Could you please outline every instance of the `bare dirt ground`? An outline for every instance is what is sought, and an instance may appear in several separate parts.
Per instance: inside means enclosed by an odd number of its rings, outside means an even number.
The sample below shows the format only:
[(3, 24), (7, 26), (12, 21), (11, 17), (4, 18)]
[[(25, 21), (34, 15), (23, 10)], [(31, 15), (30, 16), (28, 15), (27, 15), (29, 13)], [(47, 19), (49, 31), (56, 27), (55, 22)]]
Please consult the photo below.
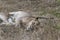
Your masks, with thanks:
[[(27, 31), (23, 28), (18, 27), (14, 27), (14, 25), (0, 25), (0, 40), (60, 40), (60, 11), (59, 13), (60, 9), (60, 0), (0, 0), (0, 12), (6, 12), (7, 13), (13, 11), (25, 11), (30, 13), (34, 16), (43, 16), (44, 15), (46, 17), (52, 17), (55, 19), (39, 19), (40, 21), (40, 25), (36, 26), (38, 28), (33, 30), (34, 31)], [(51, 15), (48, 15), (49, 14)]]

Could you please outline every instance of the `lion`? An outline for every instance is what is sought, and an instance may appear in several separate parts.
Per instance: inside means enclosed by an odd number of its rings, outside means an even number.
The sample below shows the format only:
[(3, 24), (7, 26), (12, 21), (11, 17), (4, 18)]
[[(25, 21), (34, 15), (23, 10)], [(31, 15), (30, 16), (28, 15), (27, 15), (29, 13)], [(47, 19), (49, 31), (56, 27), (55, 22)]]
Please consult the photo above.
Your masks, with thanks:
[(33, 27), (33, 25), (35, 25), (39, 24), (39, 21), (37, 17), (34, 17), (29, 13), (22, 11), (19, 11), (15, 12), (9, 12), (10, 15), (14, 15), (12, 17), (13, 21), (14, 19), (15, 27), (23, 27), (23, 25), (26, 29), (27, 30), (34, 28)]

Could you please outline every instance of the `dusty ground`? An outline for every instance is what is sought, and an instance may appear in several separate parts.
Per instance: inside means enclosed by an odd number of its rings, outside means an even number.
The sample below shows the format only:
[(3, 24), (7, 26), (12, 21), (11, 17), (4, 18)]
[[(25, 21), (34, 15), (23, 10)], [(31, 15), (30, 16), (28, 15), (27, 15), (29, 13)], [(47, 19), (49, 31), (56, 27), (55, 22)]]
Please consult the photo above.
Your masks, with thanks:
[[(20, 10), (25, 11), (30, 13), (34, 16), (41, 16), (45, 15), (45, 17), (52, 17), (55, 19), (39, 19), (40, 21), (40, 25), (37, 26), (37, 29), (36, 29), (32, 31), (28, 31), (28, 32), (24, 30), (26, 29), (18, 27), (15, 28), (14, 25), (6, 25), (8, 26), (4, 25), (0, 25), (0, 40), (60, 40), (60, 0), (0, 0), (0, 11), (2, 12), (6, 12), (7, 13), (11, 11), (20, 11), (18, 10), (22, 11)], [(52, 15), (47, 15), (47, 14), (51, 14)]]

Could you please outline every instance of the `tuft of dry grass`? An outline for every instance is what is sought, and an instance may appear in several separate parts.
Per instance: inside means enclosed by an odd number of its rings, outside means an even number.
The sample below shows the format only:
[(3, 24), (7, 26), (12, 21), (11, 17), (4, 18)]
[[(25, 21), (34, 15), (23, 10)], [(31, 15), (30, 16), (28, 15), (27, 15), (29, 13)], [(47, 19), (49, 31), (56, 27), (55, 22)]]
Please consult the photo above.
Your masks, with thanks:
[[(60, 22), (59, 20), (60, 20), (60, 0), (0, 0), (0, 12), (4, 12), (5, 14), (8, 14), (8, 12), (11, 12), (11, 11), (21, 11), (22, 10), (22, 11), (25, 11), (31, 13), (33, 16), (43, 16), (44, 15), (46, 16), (47, 14), (52, 14), (50, 15), (50, 18), (51, 16), (54, 16), (54, 19), (48, 19), (47, 21), (46, 19), (39, 19), (40, 20), (40, 25), (39, 26), (37, 26), (37, 30), (36, 29), (34, 31), (28, 31), (28, 32), (23, 29), (23, 28), (19, 28), (19, 27), (17, 27), (15, 28), (13, 25), (11, 26), (11, 25), (6, 26), (6, 25), (3, 25), (2, 26), (0, 25), (0, 38), (1, 40), (60, 40), (60, 23), (59, 23)], [(48, 15), (47, 17), (49, 17)], [(58, 24), (59, 24), (59, 25)], [(58, 30), (59, 29), (59, 30)]]

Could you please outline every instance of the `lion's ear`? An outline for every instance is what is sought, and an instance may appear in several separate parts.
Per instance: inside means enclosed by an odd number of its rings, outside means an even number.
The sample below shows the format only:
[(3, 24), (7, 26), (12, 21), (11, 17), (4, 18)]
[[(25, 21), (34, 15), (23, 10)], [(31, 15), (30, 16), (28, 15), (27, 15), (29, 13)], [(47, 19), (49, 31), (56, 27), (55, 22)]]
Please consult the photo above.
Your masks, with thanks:
[(35, 20), (38, 20), (38, 17), (36, 17)]
[(40, 19), (38, 18), (40, 17), (37, 17), (31, 16), (36, 20)]

